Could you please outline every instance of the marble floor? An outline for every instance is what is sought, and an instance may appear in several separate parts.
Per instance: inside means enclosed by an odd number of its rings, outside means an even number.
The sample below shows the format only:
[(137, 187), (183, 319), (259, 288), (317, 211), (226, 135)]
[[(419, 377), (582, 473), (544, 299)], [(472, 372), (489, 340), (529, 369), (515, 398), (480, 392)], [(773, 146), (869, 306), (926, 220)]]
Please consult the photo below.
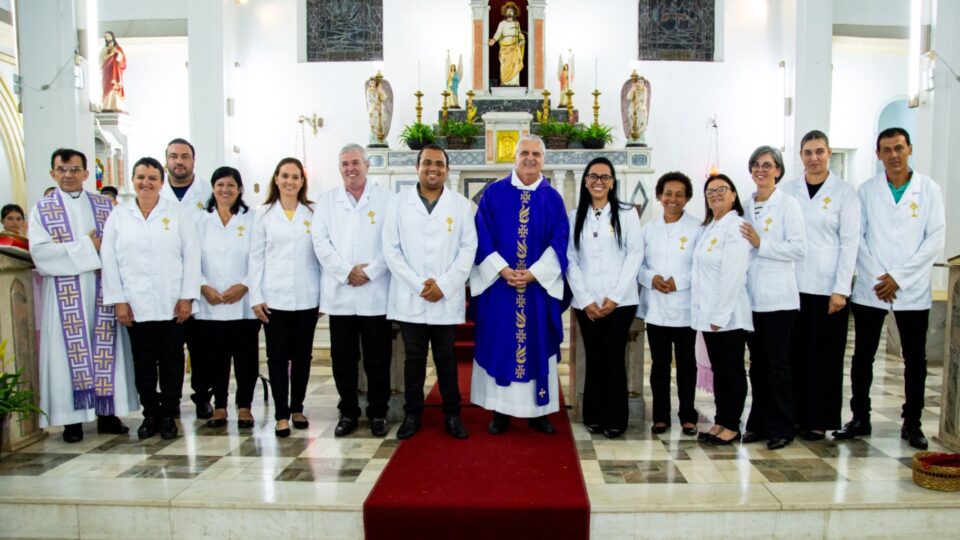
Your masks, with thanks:
[[(372, 437), (366, 424), (348, 438), (333, 438), (337, 398), (329, 365), (314, 365), (306, 405), (311, 427), (279, 440), (273, 434), (272, 408), (264, 405), (260, 384), (254, 401), (255, 429), (238, 430), (233, 417), (227, 427), (212, 430), (196, 419), (192, 404), (184, 397), (180, 438), (137, 440), (138, 416), (125, 419), (132, 432), (125, 436), (98, 435), (89, 423), (82, 443), (65, 444), (56, 428), (44, 440), (0, 458), (0, 538), (220, 538), (280, 533), (290, 538), (362, 538), (362, 504), (398, 444), (395, 421), (386, 439)], [(763, 443), (712, 447), (681, 434), (678, 426), (662, 435), (651, 435), (648, 422), (615, 441), (587, 433), (579, 423), (572, 426), (592, 509), (591, 533), (594, 538), (721, 537), (895, 537), (954, 530), (960, 511), (960, 494), (929, 491), (913, 484), (909, 462), (914, 450), (899, 438), (899, 415), (903, 394), (902, 364), (898, 356), (878, 355), (872, 392), (874, 436), (851, 441), (797, 441), (782, 450), (768, 451)], [(933, 450), (944, 450), (934, 439), (938, 426), (941, 368), (929, 368), (924, 425)], [(703, 429), (713, 413), (712, 395), (698, 392), (697, 403)], [(561, 365), (561, 378), (567, 380), (567, 365)]]

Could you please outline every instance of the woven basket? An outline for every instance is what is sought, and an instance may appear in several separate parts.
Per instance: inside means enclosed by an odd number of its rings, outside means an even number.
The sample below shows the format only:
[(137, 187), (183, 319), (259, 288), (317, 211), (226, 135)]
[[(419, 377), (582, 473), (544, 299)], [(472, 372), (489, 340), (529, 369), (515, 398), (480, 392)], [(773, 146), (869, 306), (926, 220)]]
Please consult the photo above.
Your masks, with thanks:
[(930, 465), (926, 467), (922, 464), (921, 459), (938, 453), (932, 452), (918, 452), (913, 455), (913, 479), (916, 484), (925, 488), (942, 491), (960, 491), (960, 468), (956, 467), (946, 467), (935, 465)]

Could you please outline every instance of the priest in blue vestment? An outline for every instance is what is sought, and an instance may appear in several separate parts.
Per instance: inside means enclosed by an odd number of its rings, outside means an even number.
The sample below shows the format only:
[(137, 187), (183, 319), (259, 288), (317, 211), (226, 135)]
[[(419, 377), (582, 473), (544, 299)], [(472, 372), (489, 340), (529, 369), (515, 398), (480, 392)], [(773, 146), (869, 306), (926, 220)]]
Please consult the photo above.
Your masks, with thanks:
[(563, 279), (567, 266), (568, 223), (562, 197), (541, 174), (545, 156), (544, 142), (537, 136), (526, 135), (519, 141), (516, 152), (515, 168), (509, 176), (489, 185), (483, 193), (476, 216), (478, 248), (470, 278), (473, 311), (476, 324), (475, 359), (472, 378), (471, 401), (494, 412), (488, 432), (499, 435), (509, 428), (511, 416), (528, 418), (532, 429), (550, 434), (556, 430), (546, 416), (560, 409), (557, 367), (563, 334), (561, 315), (565, 308)]

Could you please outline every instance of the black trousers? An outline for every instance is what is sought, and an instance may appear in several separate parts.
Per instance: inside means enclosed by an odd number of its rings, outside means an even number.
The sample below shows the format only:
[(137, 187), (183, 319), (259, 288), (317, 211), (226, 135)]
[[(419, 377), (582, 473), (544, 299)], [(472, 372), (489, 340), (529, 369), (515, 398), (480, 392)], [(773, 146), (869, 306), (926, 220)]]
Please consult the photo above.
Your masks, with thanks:
[(270, 322), (264, 325), (268, 370), (275, 407), (275, 420), (289, 419), (291, 413), (302, 413), (310, 372), (314, 334), (316, 328), (318, 313), (316, 307), (304, 310), (290, 311), (272, 309), (269, 315)]
[(191, 367), (191, 376), (190, 381), (192, 392), (191, 399), (195, 404), (209, 403), (210, 399), (213, 394), (213, 367), (210, 360), (205, 353), (206, 342), (202, 333), (200, 321), (191, 316), (183, 324), (187, 349), (190, 355)]
[(165, 321), (135, 322), (128, 328), (133, 355), (135, 383), (143, 409), (143, 417), (178, 417), (184, 374), (184, 326), (173, 319)]
[(673, 327), (659, 326), (647, 323), (646, 328), (652, 361), (649, 379), (653, 397), (652, 418), (654, 423), (664, 423), (670, 426), (670, 412), (671, 406), (670, 383), (671, 365), (675, 356), (677, 386), (679, 405), (678, 417), (681, 423), (697, 423), (699, 416), (694, 406), (696, 377), (697, 371), (695, 353), (696, 331), (688, 327)]
[(198, 320), (200, 333), (203, 339), (203, 355), (209, 361), (215, 406), (218, 410), (228, 406), (228, 390), (232, 358), (237, 385), (235, 400), (237, 408), (251, 408), (253, 395), (258, 373), (259, 351), (258, 339), (261, 322), (255, 318), (224, 321)]
[(368, 385), (366, 416), (371, 419), (386, 417), (390, 392), (390, 370), (392, 333), (391, 322), (384, 316), (338, 316), (330, 315), (330, 324), (332, 367), (335, 382), (340, 398), (338, 408), (343, 417), (357, 419), (360, 415), (358, 392), (359, 362), (361, 355), (361, 344), (363, 352), (362, 359)]
[(608, 429), (626, 431), (629, 415), (626, 364), (626, 345), (629, 329), (636, 313), (636, 305), (619, 307), (605, 317), (591, 321), (583, 310), (575, 310), (585, 350), (585, 369), (583, 403), (583, 420), (585, 425), (598, 425)]
[(747, 390), (746, 372), (744, 366), (744, 356), (747, 331), (738, 329), (729, 331), (709, 332), (702, 332), (714, 375), (714, 390), (716, 410), (715, 423), (728, 429), (739, 431)]
[(746, 338), (750, 354), (750, 367), (749, 374), (752, 391), (752, 405), (746, 426), (747, 430), (773, 438), (792, 439), (795, 435), (794, 410), (789, 355), (790, 337), (797, 310), (784, 310), (769, 312), (753, 312), (753, 320), (755, 331)]
[(842, 403), (843, 368), (850, 314), (849, 304), (836, 313), (828, 314), (830, 296), (800, 293), (800, 310), (795, 320), (791, 337), (790, 358), (794, 405), (794, 418), (801, 431), (811, 430), (828, 431), (840, 428)]
[[(927, 372), (927, 364), (925, 352), (929, 314), (929, 310), (893, 311), (899, 332), (904, 362), (905, 398), (901, 416), (905, 427), (920, 427), (922, 410), (924, 405), (925, 383)], [(882, 327), (887, 311), (882, 309), (853, 303), (852, 309), (855, 323), (855, 345), (851, 368), (852, 397), (850, 403), (854, 418), (866, 421), (870, 419), (871, 402), (869, 395), (873, 377), (873, 363), (878, 346)]]
[(424, 389), (428, 344), (432, 346), (433, 357), (443, 404), (442, 409), (446, 416), (460, 414), (461, 396), (459, 390), (457, 365), (454, 353), (455, 333), (456, 325), (432, 325), (400, 322), (401, 333), (404, 344), (405, 354), (404, 376), (405, 382), (405, 400), (404, 409), (407, 414), (421, 416), (424, 405)]

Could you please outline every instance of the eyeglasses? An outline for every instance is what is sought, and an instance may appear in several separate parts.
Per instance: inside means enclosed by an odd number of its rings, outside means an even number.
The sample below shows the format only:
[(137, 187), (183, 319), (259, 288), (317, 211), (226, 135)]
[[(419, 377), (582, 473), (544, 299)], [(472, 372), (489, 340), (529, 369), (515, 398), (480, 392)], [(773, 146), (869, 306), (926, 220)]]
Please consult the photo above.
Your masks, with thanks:
[(716, 194), (719, 195), (723, 195), (730, 191), (730, 188), (726, 186), (722, 186), (717, 188), (711, 189), (707, 189), (704, 193), (706, 197), (710, 197)]
[(77, 166), (67, 168), (69, 167), (58, 166), (60, 167), (55, 167), (54, 171), (60, 175), (64, 175), (69, 172), (74, 175), (78, 175), (85, 170), (81, 167)]
[(587, 181), (592, 182), (600, 181), (604, 183), (608, 183), (614, 181), (614, 176), (607, 174), (602, 175), (598, 175), (594, 173), (590, 173), (586, 175)]
[(762, 163), (754, 161), (756, 162), (751, 163), (750, 168), (752, 170), (760, 169), (766, 172), (772, 170), (775, 166), (775, 164), (771, 162), (766, 162)]

